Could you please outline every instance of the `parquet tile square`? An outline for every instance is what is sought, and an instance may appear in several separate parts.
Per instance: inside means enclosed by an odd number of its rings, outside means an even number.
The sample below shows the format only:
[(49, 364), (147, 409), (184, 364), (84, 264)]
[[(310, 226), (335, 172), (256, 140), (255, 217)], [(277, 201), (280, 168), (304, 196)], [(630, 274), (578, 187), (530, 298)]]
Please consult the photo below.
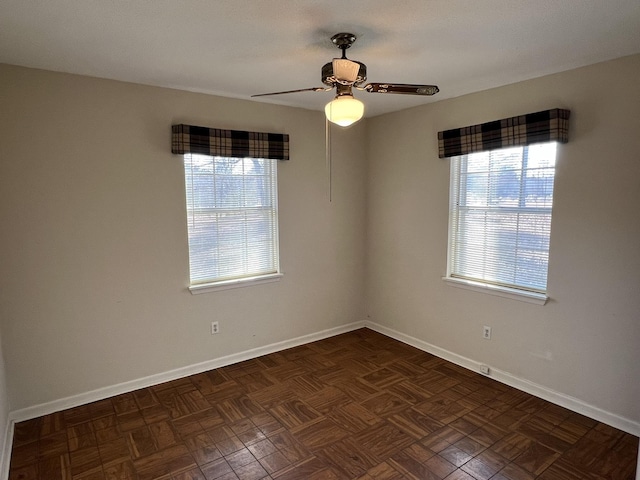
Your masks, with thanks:
[(321, 417), (297, 427), (291, 429), (291, 433), (308, 449), (312, 451), (318, 449), (324, 448), (333, 443), (345, 437), (348, 433), (329, 418), (325, 417)]
[(62, 432), (66, 432), (66, 424), (64, 418), (63, 412), (58, 412), (47, 416), (41, 419), (40, 426), (39, 437), (46, 437), (58, 433)]
[(638, 438), (561, 407), (519, 391), (374, 332), (364, 329), (243, 362), (139, 390), (15, 424), (9, 480), (387, 480), (409, 479), (430, 480), (633, 480), (635, 473)]
[(351, 433), (357, 433), (367, 428), (383, 422), (383, 419), (373, 413), (358, 403), (352, 402), (343, 405), (339, 405), (326, 415), (333, 420), (344, 429)]
[(413, 443), (414, 439), (393, 425), (384, 423), (367, 429), (355, 435), (354, 437), (358, 443), (378, 459), (378, 461), (382, 461), (388, 458), (395, 453)]
[(482, 477), (489, 479), (504, 468), (509, 462), (505, 459), (490, 450), (486, 450), (462, 466), (463, 470), (480, 480), (484, 480)]
[[(463, 471), (459, 469), (455, 471), (450, 475), (446, 477), (446, 480), (476, 480), (470, 475)], [(495, 478), (495, 480), (506, 480), (502, 478), (498, 478), (499, 473)]]
[[(533, 475), (529, 473), (517, 466), (513, 464), (509, 464), (504, 468), (492, 479), (499, 480), (532, 480), (534, 479)], [(559, 477), (557, 480), (561, 480)]]
[(216, 448), (224, 455), (229, 455), (244, 448), (245, 445), (235, 436), (233, 436), (216, 442)]
[(346, 378), (341, 382), (334, 383), (334, 385), (339, 388), (354, 401), (362, 401), (363, 398), (366, 398), (380, 392), (377, 388), (358, 377)]
[(431, 472), (435, 473), (438, 477), (442, 478), (446, 478), (450, 474), (456, 470), (456, 466), (452, 464), (438, 454), (439, 455), (435, 455), (425, 462), (425, 464)]
[(362, 378), (369, 383), (379, 388), (385, 389), (392, 385), (401, 382), (406, 378), (399, 373), (392, 370), (388, 368), (382, 368), (363, 376)]
[(80, 423), (86, 422), (92, 419), (91, 409), (89, 405), (84, 405), (65, 410), (63, 413), (62, 411), (64, 420), (66, 422), (67, 426), (71, 426)]
[(325, 462), (315, 456), (311, 456), (295, 464), (289, 466), (280, 471), (273, 474), (273, 477), (279, 480), (286, 480), (309, 479), (316, 475), (321, 474), (318, 478), (340, 478), (332, 475), (331, 469), (327, 466)]
[(277, 452), (277, 449), (274, 445), (269, 439), (265, 438), (265, 439), (259, 441), (248, 446), (249, 451), (251, 452), (256, 459), (260, 459)]
[(44, 437), (42, 437), (39, 442), (39, 459), (42, 460), (52, 457), (57, 457), (65, 454), (69, 452), (70, 446), (68, 443), (67, 437), (64, 432), (60, 432)]
[(439, 455), (450, 463), (458, 467), (462, 466), (475, 457), (462, 450), (451, 444), (450, 446), (441, 451)]
[(267, 472), (264, 469), (261, 464), (256, 461), (254, 461), (241, 466), (234, 469), (234, 473), (241, 479), (252, 480), (259, 480), (264, 478), (267, 476)]
[(522, 454), (519, 455), (514, 461), (515, 464), (528, 471), (536, 475), (540, 474), (560, 456), (560, 454), (545, 446), (537, 442), (533, 441)]
[(492, 445), (508, 434), (508, 432), (500, 427), (491, 424), (487, 424), (471, 432), (469, 435), (469, 437), (475, 440), (484, 446), (488, 447)]
[(293, 400), (284, 402), (269, 410), (272, 415), (280, 424), (289, 429), (302, 425), (304, 425), (323, 416), (300, 399)]
[(193, 469), (188, 471), (180, 473), (173, 475), (172, 480), (206, 480), (206, 478), (200, 469)]
[(403, 380), (403, 381), (393, 384), (387, 388), (388, 391), (399, 397), (406, 402), (415, 405), (425, 401), (432, 396), (425, 390), (407, 380)]
[(347, 437), (332, 444), (316, 453), (317, 456), (325, 460), (346, 475), (346, 478), (354, 478), (363, 474), (378, 463), (374, 457), (372, 457), (366, 449), (362, 449), (351, 437)]
[(290, 463), (294, 463), (299, 462), (311, 456), (310, 452), (299, 442), (297, 441), (289, 431), (286, 430), (282, 432), (277, 433), (270, 437), (270, 439), (274, 445), (285, 457)]
[(430, 433), (437, 430), (443, 426), (441, 423), (425, 414), (418, 411), (412, 408), (408, 408), (399, 412), (386, 417), (387, 421), (395, 426), (402, 431), (418, 440), (419, 440), (425, 437)]
[(69, 455), (65, 454), (57, 457), (51, 457), (46, 460), (39, 462), (38, 469), (40, 476), (48, 478), (52, 480), (65, 480), (70, 477), (71, 473)]
[(130, 459), (131, 455), (127, 441), (123, 438), (118, 438), (106, 443), (102, 444), (98, 447), (100, 458), (103, 464), (110, 464), (116, 462), (121, 462)]
[(233, 472), (233, 470), (226, 460), (222, 458), (207, 464), (201, 468), (204, 475), (207, 480), (212, 480), (221, 478), (222, 476)]
[(340, 406), (350, 403), (350, 398), (338, 388), (334, 386), (328, 386), (317, 391), (305, 398), (306, 403), (314, 409), (322, 414), (327, 414)]
[(275, 452), (262, 458), (258, 460), (265, 470), (270, 474), (283, 470), (292, 463), (279, 451)]
[(362, 405), (374, 414), (378, 416), (383, 416), (390, 415), (410, 407), (410, 405), (401, 398), (387, 391), (383, 391), (376, 394), (361, 402)]
[(388, 462), (390, 466), (394, 468), (397, 472), (401, 474), (401, 478), (405, 478), (415, 480), (438, 480), (445, 477), (439, 476), (428, 466), (412, 458), (404, 452), (400, 452), (392, 457)]
[(458, 418), (450, 423), (449, 426), (462, 433), (466, 435), (470, 435), (481, 427), (485, 422), (471, 421), (470, 416), (468, 416)]

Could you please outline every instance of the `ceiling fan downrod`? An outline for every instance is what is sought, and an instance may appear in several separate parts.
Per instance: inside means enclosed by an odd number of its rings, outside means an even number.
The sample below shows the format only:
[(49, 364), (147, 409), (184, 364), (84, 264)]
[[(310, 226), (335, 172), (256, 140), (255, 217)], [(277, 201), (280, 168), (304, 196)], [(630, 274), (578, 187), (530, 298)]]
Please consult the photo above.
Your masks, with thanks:
[(346, 49), (350, 48), (355, 41), (357, 37), (353, 34), (349, 33), (339, 33), (332, 36), (331, 40), (337, 47), (341, 49), (342, 52), (341, 59), (347, 59), (346, 54)]

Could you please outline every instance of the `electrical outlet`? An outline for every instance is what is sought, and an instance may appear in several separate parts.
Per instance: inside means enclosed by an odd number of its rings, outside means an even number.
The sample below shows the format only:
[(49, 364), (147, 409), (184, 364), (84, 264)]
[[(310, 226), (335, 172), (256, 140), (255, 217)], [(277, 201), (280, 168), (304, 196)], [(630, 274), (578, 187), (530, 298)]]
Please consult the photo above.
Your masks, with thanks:
[(490, 373), (490, 369), (487, 365), (481, 364), (480, 367), (480, 372), (485, 375), (489, 375)]
[(219, 322), (217, 321), (211, 323), (211, 334), (214, 335), (219, 333)]
[(491, 327), (489, 326), (483, 326), (483, 338), (489, 340), (491, 339)]

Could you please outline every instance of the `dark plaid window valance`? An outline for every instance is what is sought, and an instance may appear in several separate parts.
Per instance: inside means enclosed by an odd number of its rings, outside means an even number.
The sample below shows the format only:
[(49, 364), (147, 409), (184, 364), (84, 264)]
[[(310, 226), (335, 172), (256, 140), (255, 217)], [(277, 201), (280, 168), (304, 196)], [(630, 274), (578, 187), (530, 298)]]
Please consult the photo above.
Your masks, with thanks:
[(242, 157), (263, 158), (281, 160), (289, 160), (289, 134), (279, 134), (218, 129), (181, 124), (172, 126), (172, 154), (186, 154), (190, 153), (224, 157)]
[(562, 109), (552, 109), (545, 111), (518, 116), (477, 125), (438, 132), (439, 158), (452, 157), (471, 153), (515, 146), (523, 146), (538, 143), (554, 141), (567, 144), (570, 111)]

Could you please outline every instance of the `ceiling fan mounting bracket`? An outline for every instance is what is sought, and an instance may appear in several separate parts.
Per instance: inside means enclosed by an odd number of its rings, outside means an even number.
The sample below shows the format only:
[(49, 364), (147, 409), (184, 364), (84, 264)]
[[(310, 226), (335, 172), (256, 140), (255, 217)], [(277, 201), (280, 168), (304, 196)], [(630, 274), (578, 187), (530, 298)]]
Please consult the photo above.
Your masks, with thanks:
[(350, 48), (357, 38), (354, 34), (342, 32), (336, 34), (331, 37), (331, 41), (339, 48), (344, 51), (345, 49)]

